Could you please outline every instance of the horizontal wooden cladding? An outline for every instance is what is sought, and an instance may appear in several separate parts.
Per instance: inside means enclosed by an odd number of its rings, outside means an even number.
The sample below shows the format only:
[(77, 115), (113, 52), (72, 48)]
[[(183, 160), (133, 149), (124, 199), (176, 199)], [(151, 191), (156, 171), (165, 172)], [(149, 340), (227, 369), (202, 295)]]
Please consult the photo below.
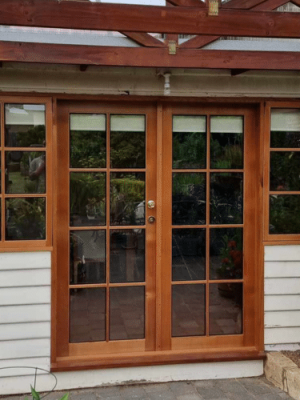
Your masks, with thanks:
[(23, 305), (46, 304), (50, 304), (51, 296), (51, 290), (50, 286), (33, 287), (29, 286), (30, 287), (13, 287), (1, 288), (0, 293), (0, 302), (1, 306), (10, 306), (14, 305), (16, 306)]
[(207, 16), (207, 10), (196, 7), (161, 7), (129, 5), (101, 4), (82, 2), (59, 2), (52, 0), (32, 0), (28, 3), (21, 0), (1, 0), (0, 11), (0, 25), (19, 25), (23, 26), (98, 30), (140, 32), (151, 32), (187, 34), (198, 34), (235, 36), (273, 37), (300, 38), (300, 20), (297, 13), (284, 13), (260, 12), (233, 10), (220, 10), (218, 17)]
[[(1, 378), (5, 377), (18, 376), (18, 377), (23, 376), (33, 375), (33, 373), (41, 374), (45, 374), (47, 372), (40, 371), (36, 371), (30, 368), (36, 368), (36, 367), (44, 369), (49, 372), (50, 368), (50, 357), (31, 357), (29, 358), (18, 359), (8, 360), (0, 360)], [(16, 364), (19, 368), (15, 368)]]
[(63, 45), (51, 44), (8, 42), (0, 42), (0, 60), (4, 62), (52, 63), (63, 64), (81, 64), (103, 66), (159, 67), (174, 68), (229, 69), (282, 70), (299, 70), (300, 62), (300, 53), (294, 52), (231, 51), (186, 49), (179, 49), (176, 55), (169, 55), (167, 49), (161, 48), (111, 48), (113, 47)]
[(273, 261), (277, 262), (282, 261), (300, 261), (300, 242), (299, 245), (288, 245), (290, 244), (268, 247), (270, 246), (265, 246), (265, 262)]
[(300, 310), (300, 294), (296, 295), (288, 294), (284, 295), (266, 295), (264, 299), (264, 306), (265, 312), (274, 311), (287, 311)]
[(9, 342), (7, 341), (0, 342), (0, 359), (4, 360), (5, 359), (14, 359), (31, 357), (49, 357), (50, 353), (50, 337), (45, 339), (41, 339), (19, 340), (14, 340)]
[(101, 357), (101, 360), (93, 358), (81, 357), (58, 358), (56, 362), (51, 364), (51, 369), (53, 372), (103, 368), (124, 367), (150, 365), (177, 364), (183, 363), (220, 362), (251, 360), (261, 360), (265, 359), (265, 353), (257, 351), (254, 347), (249, 347), (242, 350), (235, 348), (226, 349), (226, 351), (196, 351), (188, 352), (187, 350), (181, 351), (172, 351), (150, 352), (130, 354), (120, 354), (116, 359), (115, 355)]
[(38, 322), (34, 323), (10, 324), (4, 324), (0, 325), (0, 342), (5, 341), (9, 342), (13, 340), (35, 339), (48, 338), (50, 341), (50, 322)]
[(31, 252), (16, 252), (11, 254), (5, 253), (0, 253), (0, 270), (17, 270), (36, 269), (51, 268), (51, 253), (42, 251), (36, 252)]
[(290, 344), (299, 343), (300, 329), (300, 327), (294, 328), (296, 327), (278, 327), (274, 328), (270, 328), (265, 330), (264, 341), (265, 339), (265, 345), (269, 345), (274, 344), (274, 345), (283, 344)]

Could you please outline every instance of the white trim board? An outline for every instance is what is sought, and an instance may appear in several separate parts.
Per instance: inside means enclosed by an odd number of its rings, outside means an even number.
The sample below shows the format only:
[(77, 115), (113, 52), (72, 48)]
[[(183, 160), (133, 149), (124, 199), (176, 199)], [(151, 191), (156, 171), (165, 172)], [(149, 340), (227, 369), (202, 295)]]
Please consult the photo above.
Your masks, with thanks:
[[(215, 379), (220, 379), (250, 377), (259, 376), (263, 375), (263, 360), (253, 360), (251, 361), (223, 362), (189, 364), (167, 365), (110, 369), (94, 370), (70, 372), (63, 372), (55, 374), (58, 380), (58, 384), (55, 390), (67, 390), (83, 388), (89, 388), (102, 386), (119, 385), (138, 383), (154, 383), (176, 381), (185, 381)], [(28, 392), (34, 378), (31, 376), (0, 378), (0, 395), (15, 394)], [(37, 379), (37, 390), (41, 392), (46, 390), (50, 390), (53, 382), (53, 377), (46, 375), (40, 375)]]

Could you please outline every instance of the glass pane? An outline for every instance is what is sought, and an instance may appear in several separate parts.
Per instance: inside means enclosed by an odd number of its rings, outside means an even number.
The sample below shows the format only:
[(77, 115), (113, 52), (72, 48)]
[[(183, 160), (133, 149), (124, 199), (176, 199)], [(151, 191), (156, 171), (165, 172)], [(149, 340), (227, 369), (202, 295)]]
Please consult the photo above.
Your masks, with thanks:
[(45, 198), (15, 198), (15, 199), (6, 199), (6, 240), (44, 240), (46, 236), (46, 216), (45, 212), (46, 200)]
[(105, 206), (106, 202), (105, 198), (106, 188), (106, 173), (82, 173), (72, 172), (70, 175), (70, 221), (71, 226), (92, 226), (105, 225), (105, 217), (106, 213)]
[(75, 231), (70, 233), (70, 284), (87, 284), (106, 283), (106, 242), (105, 237), (106, 231), (90, 230), (84, 231)]
[(196, 284), (194, 285), (177, 285), (172, 287), (172, 337), (195, 336), (200, 336), (205, 335), (205, 285)]
[(210, 335), (222, 335), (243, 334), (243, 283), (220, 283), (218, 284), (210, 284), (210, 304), (209, 308), (210, 316)]
[(206, 218), (206, 176), (202, 173), (173, 173), (173, 185), (172, 208), (172, 219), (174, 225), (201, 225), (205, 224)]
[(270, 219), (269, 234), (300, 234), (300, 196), (294, 195), (270, 195)]
[(300, 148), (300, 109), (273, 109), (271, 112), (271, 148)]
[(300, 152), (271, 152), (271, 157), (270, 186), (270, 190), (277, 191), (283, 190), (284, 191), (296, 191), (300, 190)]
[(223, 228), (221, 229), (210, 229), (210, 279), (216, 279), (220, 280), (225, 279), (239, 279), (243, 278), (243, 228)]
[(110, 137), (111, 159), (111, 168), (145, 168), (145, 143), (146, 139), (145, 130), (145, 116), (141, 115), (115, 115), (111, 117), (111, 132)]
[(26, 194), (45, 193), (46, 189), (46, 152), (32, 152), (14, 151), (5, 153), (6, 163), (6, 193), (21, 194)]
[(212, 224), (239, 224), (243, 223), (243, 173), (211, 173), (210, 196), (210, 220)]
[(145, 230), (117, 230), (111, 232), (111, 237), (110, 248), (111, 252), (110, 259), (110, 282), (115, 283), (124, 282), (141, 282), (145, 281)]
[(173, 168), (206, 168), (206, 116), (173, 116)]
[(101, 114), (70, 114), (70, 166), (74, 168), (102, 168), (106, 167), (106, 116)]
[(5, 104), (5, 145), (8, 147), (44, 147), (46, 138), (45, 133), (45, 105), (39, 104)]
[(111, 173), (111, 201), (110, 205), (111, 221), (111, 225), (144, 225), (145, 221), (145, 173)]
[(226, 169), (243, 168), (243, 117), (239, 116), (215, 116), (211, 118), (211, 136), (210, 140), (211, 152), (211, 168), (220, 169)]
[(120, 340), (141, 339), (145, 338), (145, 287), (116, 287), (114, 288), (110, 288), (110, 340)]
[(172, 242), (172, 277), (173, 281), (194, 280), (201, 280), (205, 279), (205, 265), (206, 243), (206, 238), (205, 229), (173, 229)]
[(104, 341), (106, 337), (105, 331), (106, 331), (105, 315), (106, 309), (106, 288), (94, 288), (92, 289), (74, 289), (70, 290), (70, 342), (72, 343)]

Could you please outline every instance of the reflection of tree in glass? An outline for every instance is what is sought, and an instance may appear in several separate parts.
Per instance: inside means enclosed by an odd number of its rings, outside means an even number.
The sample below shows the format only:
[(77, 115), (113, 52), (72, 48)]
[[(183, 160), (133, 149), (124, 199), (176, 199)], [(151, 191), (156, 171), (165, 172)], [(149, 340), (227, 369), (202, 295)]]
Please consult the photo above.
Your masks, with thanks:
[(271, 148), (299, 148), (300, 146), (300, 132), (291, 131), (293, 132), (285, 131), (275, 131), (271, 132)]
[(211, 145), (211, 167), (216, 169), (237, 168), (243, 168), (243, 134), (222, 132), (220, 133), (212, 133), (210, 147)]
[(111, 166), (114, 168), (141, 168), (145, 167), (145, 132), (119, 132), (115, 131), (111, 133), (110, 142), (111, 152)]
[(17, 146), (21, 147), (25, 147), (37, 145), (40, 146), (44, 144), (45, 140), (45, 126), (43, 125), (39, 125), (32, 127), (28, 128), (28, 130), (24, 132), (18, 132), (17, 135)]
[(206, 134), (197, 132), (189, 133), (175, 132), (177, 133), (173, 133), (173, 168), (205, 168), (206, 164)]
[(112, 223), (121, 224), (127, 223), (130, 224), (140, 224), (144, 223), (144, 215), (141, 221), (139, 221), (136, 212), (138, 205), (145, 200), (145, 187), (144, 174), (123, 174), (112, 174), (111, 181), (111, 217)]
[(70, 206), (71, 216), (77, 215), (78, 216), (86, 217), (88, 210), (87, 210), (90, 206), (95, 207), (97, 212), (103, 215), (105, 210), (105, 185), (106, 179), (104, 173), (71, 173), (70, 186)]
[(297, 152), (271, 152), (271, 159), (270, 182), (270, 189), (275, 191), (284, 190), (291, 190), (291, 191), (300, 189), (300, 154)]
[(270, 234), (300, 234), (300, 196), (294, 195), (271, 195), (270, 198), (270, 226), (269, 228)]
[(205, 218), (206, 212), (205, 208), (206, 200), (205, 195), (206, 191), (205, 174), (197, 173), (175, 173), (173, 176), (173, 197), (172, 206), (173, 224), (201, 224), (205, 223)]
[(19, 198), (15, 199), (9, 199), (7, 202), (7, 214), (6, 236), (8, 240), (41, 240), (45, 238), (45, 199), (41, 198)]
[(71, 160), (71, 166), (75, 168), (102, 168), (106, 166), (106, 132), (76, 131), (71, 131), (71, 144), (70, 148)]

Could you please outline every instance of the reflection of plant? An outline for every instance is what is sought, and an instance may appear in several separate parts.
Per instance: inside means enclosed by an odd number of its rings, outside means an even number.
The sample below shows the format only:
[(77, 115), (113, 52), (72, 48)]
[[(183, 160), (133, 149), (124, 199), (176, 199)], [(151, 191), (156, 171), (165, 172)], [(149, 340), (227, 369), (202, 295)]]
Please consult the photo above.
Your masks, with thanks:
[(45, 126), (43, 125), (38, 125), (28, 129), (26, 132), (18, 132), (17, 135), (17, 142), (19, 147), (27, 147), (31, 145), (43, 145), (43, 144), (45, 140)]
[(70, 203), (71, 215), (78, 214), (76, 215), (85, 216), (87, 212), (87, 208), (89, 209), (94, 208), (100, 214), (104, 212), (105, 202), (105, 174), (100, 173), (96, 174), (90, 173), (71, 173), (70, 187), (71, 197)]
[(105, 167), (106, 163), (106, 132), (76, 131), (71, 131), (71, 159), (72, 167), (89, 168)]
[(273, 234), (293, 234), (300, 233), (300, 196), (294, 195), (282, 195), (276, 196), (274, 195), (270, 197), (270, 233)]
[[(211, 143), (211, 156), (212, 164), (213, 168), (225, 168), (243, 168), (243, 152), (242, 148), (243, 140), (243, 136), (240, 134), (218, 133), (216, 134), (212, 134)], [(216, 139), (212, 138), (215, 137)]]
[(26, 199), (10, 199), (7, 213), (8, 213), (7, 231), (10, 239), (19, 240), (40, 240), (45, 239), (45, 200), (41, 198), (28, 198)]
[(277, 190), (275, 191), (284, 190), (299, 190), (299, 181), (300, 169), (299, 164), (300, 161), (298, 152), (271, 152), (271, 171), (270, 175), (271, 185), (271, 190)]
[(242, 278), (243, 264), (243, 260), (242, 243), (241, 236), (237, 235), (230, 239), (228, 235), (224, 235), (222, 239), (223, 243), (223, 247), (221, 251), (222, 262), (221, 266), (216, 270), (220, 278), (232, 279)]
[(179, 168), (192, 166), (198, 166), (205, 167), (206, 153), (206, 135), (202, 133), (195, 132), (191, 133), (181, 133), (178, 132), (173, 134), (173, 168)]

